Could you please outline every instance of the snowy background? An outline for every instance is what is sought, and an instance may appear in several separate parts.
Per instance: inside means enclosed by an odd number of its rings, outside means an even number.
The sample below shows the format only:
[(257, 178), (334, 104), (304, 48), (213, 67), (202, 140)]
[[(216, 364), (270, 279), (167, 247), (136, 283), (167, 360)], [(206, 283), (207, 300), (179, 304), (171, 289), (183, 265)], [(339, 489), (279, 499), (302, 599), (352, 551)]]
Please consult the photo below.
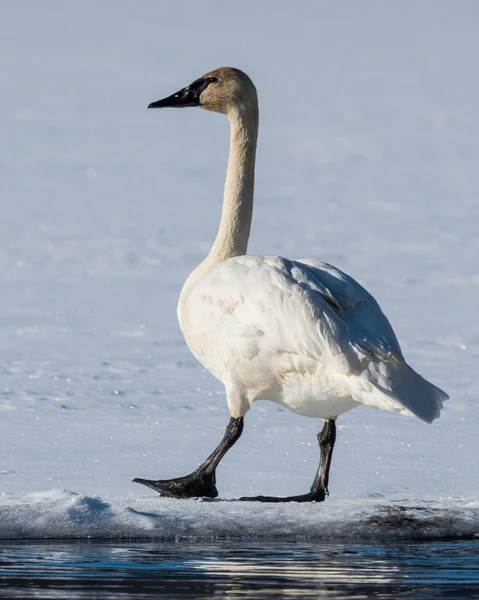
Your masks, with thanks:
[[(399, 534), (409, 535), (396, 505), (414, 507), (424, 535), (478, 532), (479, 324), (479, 3), (426, 1), (340, 3), (309, 1), (216, 2), (110, 1), (73, 2), (5, 2), (0, 21), (0, 241), (0, 492), (0, 536), (97, 535), (200, 535), (388, 535), (400, 523)], [(161, 478), (187, 474), (219, 443), (229, 416), (221, 384), (204, 371), (185, 347), (176, 319), (176, 301), (184, 279), (206, 254), (217, 230), (228, 147), (227, 120), (200, 110), (147, 112), (148, 103), (178, 90), (209, 69), (230, 64), (248, 72), (259, 88), (261, 119), (255, 212), (250, 252), (325, 259), (357, 278), (376, 298), (392, 322), (411, 366), (451, 394), (441, 419), (430, 426), (414, 420), (361, 407), (341, 417), (330, 483), (331, 497), (322, 505), (289, 507), (162, 500), (151, 491), (130, 482), (133, 477)], [(261, 402), (247, 415), (244, 435), (217, 471), (221, 498), (253, 494), (295, 494), (309, 489), (318, 461), (316, 434), (322, 423), (291, 414), (273, 404)]]

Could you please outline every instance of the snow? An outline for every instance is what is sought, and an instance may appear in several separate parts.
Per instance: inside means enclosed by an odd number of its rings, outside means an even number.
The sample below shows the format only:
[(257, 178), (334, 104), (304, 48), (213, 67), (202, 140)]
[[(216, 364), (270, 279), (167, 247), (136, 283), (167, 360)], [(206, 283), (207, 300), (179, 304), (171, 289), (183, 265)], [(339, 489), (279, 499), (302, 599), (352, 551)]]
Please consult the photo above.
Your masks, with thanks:
[(81, 495), (63, 490), (52, 490), (42, 493), (33, 493), (21, 498), (0, 502), (3, 538), (114, 538), (211, 541), (231, 538), (246, 539), (282, 539), (286, 538), (309, 539), (437, 539), (479, 536), (479, 503), (461, 500), (423, 503), (419, 506), (413, 502), (380, 503), (376, 500), (354, 501), (326, 504), (297, 504), (265, 505), (252, 502), (161, 499), (104, 498)]
[[(341, 4), (305, 0), (299, 9), (288, 2), (267, 1), (243, 4), (242, 10), (222, 2), (167, 4), (144, 0), (140, 9), (130, 2), (12, 2), (0, 20), (0, 62), (2, 69), (0, 175), (2, 217), (0, 221), (0, 375), (0, 537), (114, 537), (341, 536), (371, 537), (472, 535), (479, 531), (477, 459), (479, 307), (479, 147), (477, 2), (446, 2)], [(264, 505), (159, 499), (152, 491), (129, 482), (134, 477), (169, 477), (188, 473), (219, 443), (229, 416), (221, 385), (202, 369), (185, 347), (176, 319), (176, 300), (185, 277), (207, 252), (217, 228), (228, 144), (228, 128), (224, 118), (197, 110), (147, 112), (148, 103), (173, 92), (211, 68), (228, 63), (249, 72), (259, 89), (261, 116), (256, 202), (250, 252), (324, 259), (357, 278), (375, 296), (390, 319), (411, 366), (451, 395), (440, 420), (431, 425), (362, 407), (340, 417), (328, 498), (323, 505)], [(256, 404), (247, 416), (244, 435), (218, 469), (218, 486), (223, 500), (251, 494), (294, 494), (308, 490), (317, 465), (317, 421), (297, 416), (267, 402)]]

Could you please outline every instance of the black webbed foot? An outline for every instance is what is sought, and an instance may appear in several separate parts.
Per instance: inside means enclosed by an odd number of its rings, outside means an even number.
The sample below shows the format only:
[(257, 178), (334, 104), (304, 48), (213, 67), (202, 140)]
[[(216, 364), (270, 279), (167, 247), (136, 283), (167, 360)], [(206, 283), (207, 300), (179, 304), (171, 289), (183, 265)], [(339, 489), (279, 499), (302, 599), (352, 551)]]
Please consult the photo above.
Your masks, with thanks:
[(217, 498), (218, 492), (215, 483), (215, 473), (210, 474), (200, 471), (196, 471), (188, 475), (183, 477), (166, 480), (150, 480), (138, 478), (133, 479), (133, 482), (139, 483), (148, 487), (156, 491), (162, 496), (173, 498), (182, 499), (197, 497)]
[(328, 489), (329, 473), (331, 462), (332, 453), (336, 437), (336, 425), (333, 419), (326, 420), (323, 428), (318, 437), (321, 458), (316, 476), (309, 492), (302, 495), (283, 497), (266, 496), (246, 497), (239, 498), (242, 501), (252, 501), (270, 503), (301, 502), (301, 503), (310, 502), (320, 502), (324, 501), (326, 496), (329, 495)]
[(136, 478), (132, 481), (149, 487), (157, 492), (162, 496), (182, 499), (198, 497), (215, 498), (218, 496), (215, 473), (217, 466), (226, 453), (235, 443), (239, 438), (243, 430), (243, 417), (236, 418), (231, 417), (222, 440), (218, 446), (208, 458), (192, 473), (183, 477), (166, 480), (151, 480)]
[(269, 503), (275, 503), (298, 502), (304, 503), (307, 502), (320, 502), (324, 501), (327, 494), (327, 491), (323, 489), (318, 489), (320, 490), (311, 491), (306, 494), (294, 496), (284, 497), (265, 496), (247, 497), (243, 497), (239, 499), (242, 501), (251, 501)]

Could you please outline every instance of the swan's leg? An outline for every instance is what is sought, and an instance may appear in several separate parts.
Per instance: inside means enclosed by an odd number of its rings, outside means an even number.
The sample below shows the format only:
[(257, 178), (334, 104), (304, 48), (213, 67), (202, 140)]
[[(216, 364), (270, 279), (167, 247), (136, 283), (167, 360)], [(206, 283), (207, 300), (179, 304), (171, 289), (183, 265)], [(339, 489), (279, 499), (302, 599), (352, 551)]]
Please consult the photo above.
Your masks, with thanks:
[(336, 437), (336, 425), (334, 420), (330, 419), (325, 421), (324, 427), (318, 435), (318, 440), (320, 448), (320, 463), (313, 483), (310, 490), (307, 494), (285, 497), (260, 496), (254, 497), (244, 497), (240, 500), (248, 501), (271, 502), (319, 502), (324, 500), (329, 493), (328, 488), (329, 474), (331, 463), (333, 449)]
[(215, 469), (228, 450), (232, 447), (242, 434), (244, 417), (236, 418), (231, 417), (222, 441), (209, 457), (192, 473), (183, 477), (167, 480), (150, 480), (135, 478), (133, 482), (139, 483), (151, 488), (160, 493), (160, 495), (175, 498), (207, 497), (214, 498), (218, 495), (216, 484)]

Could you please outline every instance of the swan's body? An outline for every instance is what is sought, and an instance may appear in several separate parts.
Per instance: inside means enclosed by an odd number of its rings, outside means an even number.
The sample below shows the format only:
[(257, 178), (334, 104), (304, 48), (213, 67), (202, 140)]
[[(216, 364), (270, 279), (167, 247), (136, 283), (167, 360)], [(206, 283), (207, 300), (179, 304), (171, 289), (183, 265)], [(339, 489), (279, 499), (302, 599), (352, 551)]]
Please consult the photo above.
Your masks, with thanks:
[(429, 423), (438, 416), (444, 394), (413, 371), (405, 362), (397, 339), (387, 319), (372, 296), (353, 279), (330, 265), (312, 260), (292, 261), (279, 257), (255, 256), (239, 256), (225, 261), (210, 269), (180, 302), (180, 323), (189, 347), (204, 367), (225, 384), (231, 414), (236, 417), (244, 415), (254, 400), (263, 399), (272, 400), (301, 415), (326, 419), (334, 418), (362, 403), (381, 409), (418, 416)]
[(439, 416), (446, 394), (420, 376), (406, 363), (393, 330), (374, 298), (352, 278), (330, 265), (314, 260), (290, 260), (280, 257), (246, 255), (252, 216), (256, 143), (258, 130), (258, 108), (256, 91), (249, 77), (237, 69), (223, 68), (207, 74), (186, 88), (150, 107), (198, 105), (228, 115), (231, 127), (231, 142), (221, 222), (215, 242), (207, 258), (189, 277), (181, 293), (178, 308), (180, 325), (190, 349), (202, 364), (225, 385), (231, 420), (223, 442), (196, 472), (185, 478), (162, 481), (138, 480), (165, 495), (180, 497), (216, 495), (215, 470), (220, 459), (241, 435), (244, 416), (256, 399), (272, 400), (301, 415), (326, 419), (326, 424), (319, 438), (322, 463), (309, 494), (282, 499), (258, 497), (253, 499), (266, 501), (289, 500), (324, 500), (335, 434), (335, 417), (361, 404), (418, 417), (429, 423)]

